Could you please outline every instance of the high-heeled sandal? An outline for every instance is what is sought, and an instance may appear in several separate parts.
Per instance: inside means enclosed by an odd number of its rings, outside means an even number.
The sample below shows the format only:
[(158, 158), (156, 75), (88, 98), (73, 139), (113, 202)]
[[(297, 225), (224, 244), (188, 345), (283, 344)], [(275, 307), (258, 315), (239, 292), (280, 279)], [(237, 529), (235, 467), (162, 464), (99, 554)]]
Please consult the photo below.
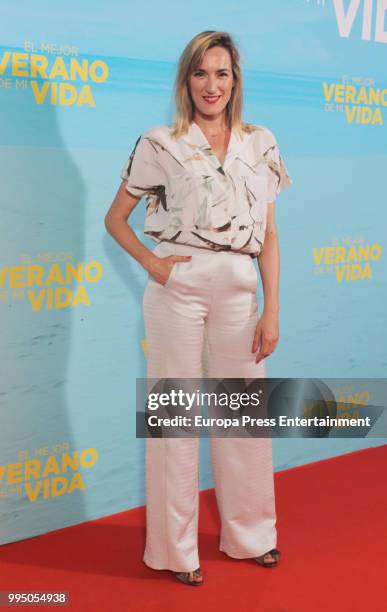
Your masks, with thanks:
[(195, 579), (190, 580), (190, 574), (193, 574), (193, 576), (198, 577), (202, 577), (201, 570), (199, 566), (197, 569), (192, 572), (174, 572), (174, 574), (178, 579), (179, 580), (185, 584), (192, 586), (199, 586), (203, 584), (203, 579), (200, 581), (193, 580)]
[[(260, 556), (253, 559), (258, 563), (258, 564), (264, 567), (273, 567), (277, 565), (279, 561), (280, 555), (280, 551), (275, 548)], [(270, 554), (274, 559), (274, 561), (265, 561), (265, 557)]]

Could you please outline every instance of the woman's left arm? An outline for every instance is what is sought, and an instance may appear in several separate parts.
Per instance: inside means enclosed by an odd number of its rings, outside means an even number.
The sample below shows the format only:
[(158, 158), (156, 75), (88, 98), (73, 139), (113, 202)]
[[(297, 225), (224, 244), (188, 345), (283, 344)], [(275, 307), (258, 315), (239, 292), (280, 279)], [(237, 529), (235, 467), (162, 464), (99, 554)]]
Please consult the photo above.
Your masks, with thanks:
[(258, 264), (262, 280), (264, 297), (264, 306), (262, 314), (256, 326), (252, 348), (253, 353), (260, 349), (256, 356), (256, 363), (257, 363), (272, 353), (276, 347), (279, 337), (279, 283), (280, 261), (278, 237), (274, 216), (275, 208), (275, 202), (270, 202), (267, 208), (267, 222), (264, 243), (264, 247), (261, 253), (258, 257)]

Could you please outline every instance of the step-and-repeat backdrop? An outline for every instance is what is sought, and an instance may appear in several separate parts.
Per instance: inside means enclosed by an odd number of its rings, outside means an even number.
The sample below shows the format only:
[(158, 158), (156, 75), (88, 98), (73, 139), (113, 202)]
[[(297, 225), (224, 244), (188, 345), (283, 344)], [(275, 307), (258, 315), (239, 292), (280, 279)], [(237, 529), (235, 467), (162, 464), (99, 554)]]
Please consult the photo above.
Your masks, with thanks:
[[(387, 93), (386, 68), (387, 38), (387, 0), (285, 0), (203, 1), (185, 4), (157, 0), (67, 3), (54, 5), (46, 0), (3, 2), (0, 26), (0, 140), (1, 218), (0, 265), (1, 358), (0, 487), (0, 543), (7, 543), (144, 504), (144, 440), (135, 438), (135, 378), (146, 376), (147, 351), (141, 303), (148, 274), (105, 232), (104, 217), (120, 184), (120, 172), (139, 135), (149, 127), (173, 120), (172, 90), (177, 60), (186, 43), (200, 31), (211, 29), (230, 31), (240, 48), (245, 85), (244, 119), (269, 127), (275, 134), (294, 185), (279, 195), (276, 207), (281, 250), (280, 345), (266, 363), (271, 377), (384, 377), (387, 369), (385, 315), (387, 296), (385, 243), (387, 219), (386, 192)], [(276, 470), (383, 443), (386, 439), (273, 440)], [(201, 489), (213, 486), (206, 440), (201, 440)], [(155, 245), (143, 236), (145, 200), (141, 201), (131, 217), (131, 225), (148, 247)], [(343, 402), (351, 395), (351, 384), (343, 388)], [(358, 401), (372, 401), (366, 388)]]

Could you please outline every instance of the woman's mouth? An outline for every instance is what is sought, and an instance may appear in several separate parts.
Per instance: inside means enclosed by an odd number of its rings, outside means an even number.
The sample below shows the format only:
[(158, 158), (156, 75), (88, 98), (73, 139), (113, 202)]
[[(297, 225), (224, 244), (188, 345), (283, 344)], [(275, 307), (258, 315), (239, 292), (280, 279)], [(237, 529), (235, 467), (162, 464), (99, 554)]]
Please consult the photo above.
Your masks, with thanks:
[(220, 95), (218, 96), (205, 96), (203, 97), (205, 101), (209, 104), (214, 104), (219, 100), (221, 96)]

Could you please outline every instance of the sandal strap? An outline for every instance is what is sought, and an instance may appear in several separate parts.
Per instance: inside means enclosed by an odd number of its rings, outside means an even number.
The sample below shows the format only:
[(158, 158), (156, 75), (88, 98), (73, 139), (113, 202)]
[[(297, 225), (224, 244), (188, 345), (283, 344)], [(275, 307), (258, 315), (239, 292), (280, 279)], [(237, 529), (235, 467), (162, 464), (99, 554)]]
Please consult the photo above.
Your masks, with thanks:
[[(258, 557), (255, 557), (256, 562), (261, 565), (268, 567), (272, 566), (277, 565), (279, 557), (279, 551), (276, 550), (278, 549), (273, 549), (269, 551)], [(267, 555), (271, 555), (274, 559), (273, 561), (269, 561), (265, 559)]]
[(194, 581), (190, 579), (190, 575), (191, 573), (196, 577), (202, 577), (200, 565), (197, 569), (192, 571), (193, 572), (174, 572), (176, 576), (180, 578), (185, 582), (190, 583)]

